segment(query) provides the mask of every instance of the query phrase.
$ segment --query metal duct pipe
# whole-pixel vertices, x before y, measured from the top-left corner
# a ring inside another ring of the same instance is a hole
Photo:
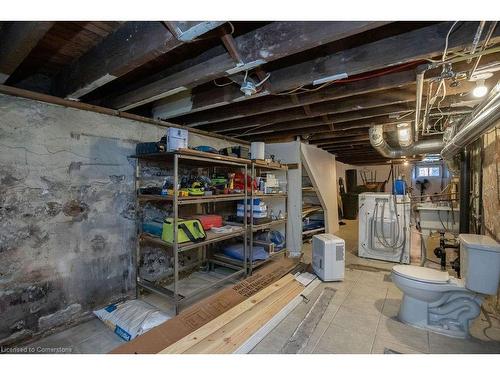
[[[438,153],[442,150],[443,144],[442,139],[431,139],[414,142],[408,147],[397,149],[391,147],[385,140],[383,136],[384,129],[382,124],[369,128],[369,136],[371,145],[382,155],[388,158],[398,158],[405,156],[433,153]]]
[[[494,125],[497,120],[500,119],[500,83],[499,81],[491,91],[487,98],[468,116],[463,120],[459,127],[459,131],[447,142],[441,152],[441,155],[446,162],[451,164],[451,159],[460,152],[463,148],[471,143],[481,136],[485,132]]]

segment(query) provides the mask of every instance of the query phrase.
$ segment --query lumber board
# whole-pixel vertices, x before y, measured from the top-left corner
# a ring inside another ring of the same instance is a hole
[[[160,354],[167,354],[182,353],[203,340],[211,334],[223,327],[229,322],[235,319],[279,290],[285,287],[294,280],[293,276],[289,274],[284,277],[273,284],[265,288],[251,297],[209,322],[190,334],[161,351]]]
[[[196,330],[207,323],[281,278],[299,265],[295,259],[286,258],[271,262],[260,269],[251,276],[237,284],[226,288],[212,295],[189,307],[177,316],[156,327],[131,341],[115,349],[110,353],[119,354],[155,354]]]
[[[230,353],[270,319],[285,305],[292,299],[304,290],[304,286],[294,280],[279,291],[274,293],[263,301],[237,318],[229,322],[223,327],[206,338],[196,345],[188,349],[185,353],[192,354],[217,354]]]
[[[318,279],[316,279],[306,287],[302,293],[293,299],[271,319],[254,333],[233,352],[235,354],[244,354],[248,353],[259,343],[291,313],[300,303],[304,301],[304,297],[308,297],[316,288],[322,282]]]

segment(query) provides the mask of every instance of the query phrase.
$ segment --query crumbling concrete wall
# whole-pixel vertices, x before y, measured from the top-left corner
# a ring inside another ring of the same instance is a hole
[[[0,344],[7,344],[80,318],[93,309],[121,299],[135,295],[134,251],[136,242],[134,198],[134,184],[135,160],[127,157],[134,153],[136,142],[159,140],[166,129],[139,122],[0,94]],[[230,146],[224,141],[190,134],[190,145],[208,144],[217,147]]]

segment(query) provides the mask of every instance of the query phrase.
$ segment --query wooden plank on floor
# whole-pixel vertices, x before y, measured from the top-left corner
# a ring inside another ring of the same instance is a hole
[[[167,354],[182,353],[203,340],[208,336],[223,327],[229,322],[235,319],[276,292],[290,284],[294,280],[293,276],[289,274],[284,277],[273,284],[265,288],[251,297],[237,305],[183,338],[169,346],[160,352],[160,354]]]
[[[275,328],[302,302],[316,289],[321,282],[318,278],[308,285],[304,291],[290,302],[277,314],[258,330],[236,349],[233,353],[236,354],[247,354],[255,347]]]
[[[186,353],[215,354],[227,354],[231,353],[243,343],[254,333],[275,315],[294,298],[301,293],[304,289],[303,285],[294,280],[285,287],[276,292],[247,312],[236,319],[230,322],[220,330],[206,338],[199,344],[189,349]]]
[[[207,323],[281,278],[300,265],[296,259],[287,258],[273,261],[256,271],[253,275],[233,286],[224,289],[200,301],[183,311],[177,316],[158,326],[129,342],[115,349],[110,353],[119,354],[155,354],[199,328]]]
[[[335,294],[336,290],[327,286],[322,292],[309,311],[297,328],[291,337],[281,350],[282,353],[293,354],[302,353],[315,329],[325,312]]]

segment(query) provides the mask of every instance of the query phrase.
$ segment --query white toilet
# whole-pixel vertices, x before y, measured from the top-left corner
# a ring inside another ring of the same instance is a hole
[[[403,293],[403,298],[398,316],[400,321],[413,326],[434,331],[448,336],[464,338],[469,335],[469,322],[479,315],[482,301],[482,295],[495,295],[499,286],[500,276],[500,245],[490,237],[482,235],[462,234],[459,236],[460,246],[460,253],[461,279],[450,276],[448,272],[422,267],[407,265],[395,265],[392,270],[392,280]]]

